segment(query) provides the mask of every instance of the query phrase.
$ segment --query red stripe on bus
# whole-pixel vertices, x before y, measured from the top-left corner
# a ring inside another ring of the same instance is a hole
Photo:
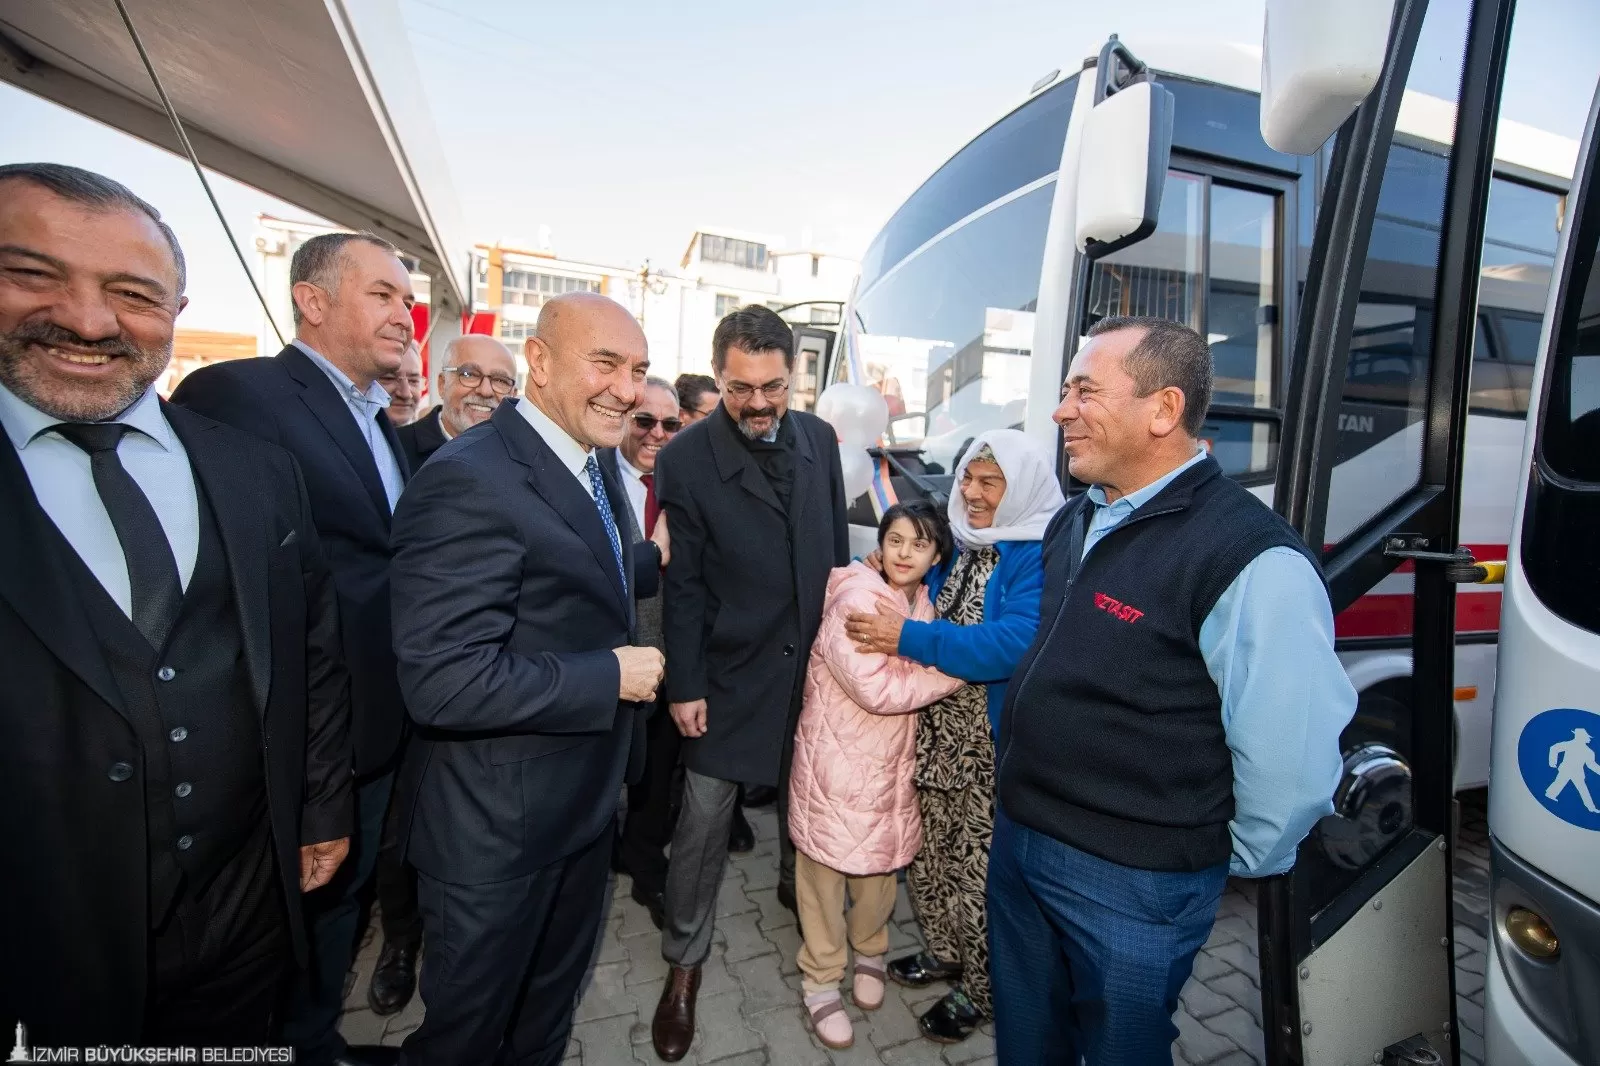
[[[1409,593],[1394,594],[1369,594],[1362,597],[1335,618],[1336,638],[1386,638],[1410,636],[1413,628],[1413,595]],[[1501,607],[1501,592],[1461,591],[1456,597],[1456,633],[1498,632]]]

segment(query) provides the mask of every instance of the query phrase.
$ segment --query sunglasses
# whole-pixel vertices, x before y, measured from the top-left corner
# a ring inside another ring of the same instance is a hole
[[[674,434],[682,428],[683,423],[678,417],[670,417],[662,419],[647,413],[637,413],[631,416],[634,423],[642,433],[649,433],[659,424],[666,433]]]

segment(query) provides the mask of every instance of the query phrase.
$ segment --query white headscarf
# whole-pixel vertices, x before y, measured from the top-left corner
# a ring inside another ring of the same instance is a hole
[[[948,516],[957,544],[963,548],[984,547],[1007,541],[1040,541],[1053,514],[1066,503],[1050,455],[1043,447],[1019,430],[997,429],[978,435],[968,447],[956,469],[948,506]],[[991,451],[1006,480],[1006,488],[991,526],[979,529],[971,527],[959,489],[961,477],[967,466],[986,446]]]

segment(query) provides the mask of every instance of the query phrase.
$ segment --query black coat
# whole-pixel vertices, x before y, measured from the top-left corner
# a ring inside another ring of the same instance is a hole
[[[524,876],[584,847],[610,824],[631,754],[642,761],[645,706],[619,701],[619,666],[611,649],[637,642],[633,597],[650,596],[656,589],[660,553],[621,537],[632,593],[626,598],[613,551],[592,498],[509,400],[499,405],[490,420],[442,447],[411,481],[396,511],[392,586],[400,678],[414,727],[397,794],[413,808],[400,811],[408,858],[421,872],[457,884],[486,884]],[[621,485],[604,473],[610,505],[619,517],[629,505]]]
[[[849,562],[846,502],[834,429],[814,415],[792,411],[784,416],[793,429],[795,478],[787,514],[733,422],[720,410],[680,432],[658,457],[656,491],[669,520],[670,561],[666,571],[664,614],[669,701],[685,702],[703,698],[708,702],[706,735],[684,741],[684,765],[706,776],[770,785],[778,783],[782,753],[793,732],[791,711],[820,621],[829,570]]]
[[[396,437],[405,455],[410,472],[415,473],[430,456],[448,441],[441,425],[442,407],[434,406],[423,418],[395,429]]]
[[[136,1038],[142,1025],[147,977],[147,833],[142,792],[143,747],[101,650],[63,552],[8,436],[0,432],[0,638],[6,673],[0,692],[0,917],[0,1024],[8,1035],[19,1017],[38,1043],[119,1043]],[[271,831],[297,957],[305,959],[298,878],[300,846],[350,835],[352,823],[347,677],[340,660],[337,612],[303,484],[290,455],[189,411],[162,405],[215,516],[240,617],[242,644],[254,705],[259,712]],[[134,766],[134,776],[121,782],[107,775],[115,762]]]
[[[299,462],[324,551],[337,588],[344,654],[351,678],[352,736],[356,772],[364,776],[384,769],[396,756],[405,719],[392,652],[389,611],[390,512],[377,466],[345,402],[327,376],[298,348],[290,344],[277,357],[239,360],[208,366],[188,375],[174,393],[172,401],[288,450]],[[409,468],[387,417],[376,417],[405,474]]]

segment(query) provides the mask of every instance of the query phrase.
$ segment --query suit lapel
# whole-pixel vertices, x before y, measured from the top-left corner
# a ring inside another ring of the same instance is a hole
[[[635,543],[645,539],[634,513],[627,488],[623,481],[624,475],[620,468],[620,460],[616,449],[607,449],[597,452],[603,475],[607,475],[615,481],[623,498],[623,509],[619,512],[614,510],[614,514],[622,514],[627,518],[626,529],[629,541]]]
[[[737,437],[738,431],[727,416],[719,409],[710,416],[712,422],[710,436],[713,452],[719,475],[726,481],[737,478],[744,490],[782,515],[784,510],[770,483],[749,451]]]
[[[787,517],[791,533],[797,532],[802,516],[813,516],[820,513],[814,506],[817,494],[818,478],[819,465],[809,435],[793,412],[785,415],[792,436],[795,461],[795,479],[791,494],[791,505]]]
[[[0,431],[0,497],[8,502],[0,510],[0,598],[4,599],[54,655],[110,706],[126,717],[123,699],[99,648],[91,622],[61,560],[57,559],[59,536],[53,534],[50,519],[38,503],[28,476],[9,437]]]
[[[271,549],[272,503],[267,496],[268,485],[260,478],[241,479],[236,454],[209,435],[216,425],[183,409],[163,402],[161,409],[186,450],[199,488],[200,506],[209,506],[219,532],[232,583],[250,683],[258,712],[265,713],[271,673],[270,616],[267,567]]]
[[[528,479],[532,488],[584,541],[610,582],[626,614],[627,598],[610,540],[593,499],[516,408],[516,404],[529,400],[503,401],[490,417],[506,442],[510,456],[529,469]],[[627,567],[632,545],[624,543],[623,562]],[[617,494],[607,485],[608,499],[615,501]],[[602,466],[602,480],[607,480]],[[613,516],[617,513],[613,501]]]
[[[621,566],[620,575],[626,575],[626,579],[617,585],[628,620],[630,639],[636,628],[636,603],[625,582],[633,580],[633,561],[636,539],[637,527],[632,516],[632,508],[620,478],[620,473],[613,458],[612,464],[600,463],[602,481],[615,522],[618,515],[627,515],[630,528],[626,530],[619,527],[619,540],[621,551]]]
[[[391,516],[386,494],[374,458],[345,401],[339,394],[336,386],[318,366],[296,346],[290,344],[277,357],[286,364],[291,376],[302,386],[301,399],[328,432],[345,456],[387,527]],[[396,450],[392,429],[387,427],[386,439],[391,441],[391,450]],[[402,473],[406,468],[405,461],[400,459]]]

